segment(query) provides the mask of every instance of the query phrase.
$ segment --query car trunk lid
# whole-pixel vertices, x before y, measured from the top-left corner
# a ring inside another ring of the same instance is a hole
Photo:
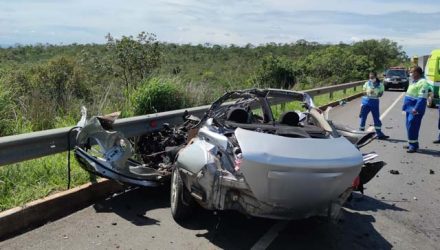
[[[326,139],[304,138],[290,138],[236,128],[235,135],[241,149],[243,158],[240,169],[256,198],[261,201],[277,206],[296,208],[303,208],[336,200],[341,193],[351,186],[353,180],[359,173],[363,162],[362,155],[356,147],[343,137]]]

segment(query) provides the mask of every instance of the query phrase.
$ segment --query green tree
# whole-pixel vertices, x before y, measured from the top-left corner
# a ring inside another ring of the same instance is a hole
[[[388,39],[384,39],[378,40],[371,39],[369,40],[364,40],[353,44],[352,48],[354,55],[365,56],[372,63],[375,71],[380,71],[384,70],[388,67],[392,66],[396,66],[401,63],[408,60],[408,58],[402,48],[402,46],[400,46],[395,42]]]
[[[131,36],[124,36],[120,39],[116,39],[109,34],[106,36],[107,42],[107,46],[113,57],[115,66],[121,74],[127,91],[129,91],[131,85],[135,90],[138,82],[150,76],[154,69],[155,69],[160,65],[161,53],[159,45],[154,34],[142,32],[137,36],[136,40]]]
[[[373,63],[365,56],[355,54],[350,50],[345,49],[339,46],[331,46],[324,49],[312,53],[304,59],[299,62],[298,66],[301,70],[302,79],[314,85],[329,85],[346,82],[354,80],[365,79],[369,71],[371,71],[374,67]]]
[[[294,85],[296,80],[295,75],[295,71],[293,62],[285,57],[277,57],[270,55],[265,57],[261,61],[260,67],[257,70],[256,76],[254,79],[254,85],[262,87],[280,88],[289,89]]]
[[[52,45],[48,44],[26,45],[18,45],[8,48],[0,48],[0,81],[9,93],[2,100],[10,100],[7,105],[12,105],[16,114],[3,114],[16,124],[19,118],[33,125],[34,130],[52,128],[67,120],[76,121],[80,105],[86,105],[92,114],[101,114],[117,110],[128,112],[133,109],[130,96],[141,88],[151,83],[148,79],[155,78],[162,83],[166,82],[176,87],[189,97],[191,105],[207,104],[225,91],[253,86],[281,88],[289,88],[296,82],[295,88],[299,90],[316,86],[340,83],[365,78],[370,70],[378,70],[393,65],[399,65],[407,60],[406,56],[397,43],[386,39],[378,40],[368,40],[350,44],[321,44],[304,40],[284,44],[272,43],[257,45],[248,44],[244,46],[230,45],[201,44],[197,45],[158,42],[153,34],[142,33],[138,36],[125,36],[115,39],[109,33],[106,45],[88,44]],[[162,111],[160,101],[154,101],[147,112]]]
[[[54,100],[60,111],[65,112],[70,101],[75,97],[80,99],[85,98],[88,94],[87,87],[83,85],[83,80],[80,71],[77,67],[74,59],[69,57],[60,56],[50,60],[46,63],[33,68],[32,84],[33,89],[40,91],[50,99]]]

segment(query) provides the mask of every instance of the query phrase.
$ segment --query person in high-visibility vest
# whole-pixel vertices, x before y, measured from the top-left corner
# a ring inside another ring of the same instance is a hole
[[[420,67],[416,66],[411,68],[412,81],[409,85],[405,96],[403,105],[402,110],[406,112],[406,125],[408,140],[408,145],[404,147],[407,148],[407,153],[412,153],[416,152],[419,148],[419,143],[418,138],[422,119],[426,109],[427,101],[428,94],[430,90],[430,86],[428,82],[423,78],[423,71]]]
[[[374,125],[376,133],[378,139],[386,139],[390,137],[384,134],[381,129],[382,124],[380,119],[379,106],[379,99],[383,94],[384,90],[384,86],[381,82],[377,77],[377,73],[372,71],[369,75],[369,80],[364,84],[363,89],[365,93],[361,100],[361,108],[359,118],[360,116],[360,126],[359,130],[364,131],[365,129],[365,125],[368,115],[371,111],[373,117]]]
[[[438,128],[439,132],[437,140],[433,141],[433,143],[438,144],[440,144],[440,103],[438,109],[439,113],[438,126]],[[439,89],[439,97],[440,95],[440,87]]]

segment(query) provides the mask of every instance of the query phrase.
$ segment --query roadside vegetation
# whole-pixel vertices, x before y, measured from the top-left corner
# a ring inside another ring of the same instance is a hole
[[[245,46],[204,44],[200,45],[163,43],[158,41],[154,34],[141,32],[137,37],[127,36],[116,38],[108,33],[105,44],[37,45],[18,45],[8,48],[0,48],[0,136],[4,136],[73,125],[80,119],[80,106],[85,105],[91,114],[102,114],[118,111],[125,117],[207,104],[228,90],[256,87],[291,88],[299,90],[365,79],[370,70],[381,72],[389,66],[408,64],[408,57],[397,43],[387,39],[362,41],[351,44],[322,44],[301,40],[288,44],[270,43],[256,46],[249,44]],[[8,166],[0,167],[0,211],[16,206],[66,188],[67,183],[65,153]],[[72,186],[88,182],[89,176],[72,161]],[[314,99],[318,106],[332,100],[327,95]],[[348,89],[347,93],[335,93],[332,99],[336,100],[355,93]]]

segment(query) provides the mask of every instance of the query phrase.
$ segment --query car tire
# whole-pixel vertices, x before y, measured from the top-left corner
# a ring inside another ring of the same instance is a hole
[[[389,90],[389,87],[388,86],[384,86],[384,90],[387,91]]]
[[[430,94],[427,99],[427,106],[430,108],[435,108],[436,106],[433,99],[433,96]]]
[[[170,202],[171,212],[174,220],[178,222],[183,221],[189,217],[190,217],[194,207],[194,203],[195,203],[186,187],[183,184],[181,176],[177,167],[175,167],[172,173],[171,182],[170,198]]]

